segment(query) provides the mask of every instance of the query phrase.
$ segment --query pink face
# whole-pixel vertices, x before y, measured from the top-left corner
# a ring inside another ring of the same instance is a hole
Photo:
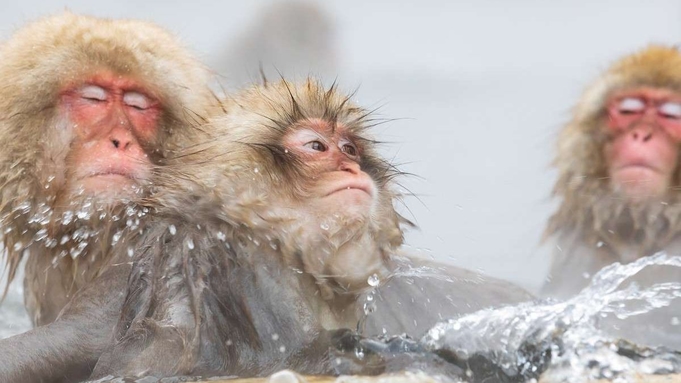
[[[117,200],[135,193],[138,186],[148,179],[152,163],[143,147],[154,146],[158,131],[158,124],[161,108],[158,101],[152,96],[137,82],[128,78],[106,73],[91,77],[88,81],[67,87],[61,94],[61,110],[73,125],[74,135],[66,165],[70,176],[66,186],[70,194],[102,194],[113,200]]]
[[[320,212],[341,212],[345,214],[366,216],[377,197],[377,189],[375,183],[368,174],[361,169],[360,160],[362,153],[361,148],[356,141],[343,126],[337,126],[334,130],[329,123],[320,119],[310,119],[299,125],[284,137],[284,146],[298,157],[316,175],[312,181],[312,197],[307,206]]]
[[[618,93],[612,96],[607,105],[608,119],[607,124],[608,132],[612,139],[605,146],[604,151],[612,186],[634,200],[662,197],[666,194],[671,184],[673,175],[677,165],[679,144],[681,140],[681,96],[674,92],[662,89],[644,87]]]

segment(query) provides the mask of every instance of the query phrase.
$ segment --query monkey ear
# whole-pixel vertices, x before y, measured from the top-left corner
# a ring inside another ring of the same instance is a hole
[[[261,77],[262,85],[265,89],[266,87],[267,89],[268,81],[265,74],[262,61],[259,61],[259,72]]]

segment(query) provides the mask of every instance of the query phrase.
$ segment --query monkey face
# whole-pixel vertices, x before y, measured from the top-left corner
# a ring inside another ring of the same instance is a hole
[[[145,147],[153,143],[158,132],[158,122],[161,111],[159,103],[137,82],[128,78],[105,73],[90,79],[82,84],[67,87],[60,97],[60,107],[72,125],[73,140],[66,159],[67,173],[66,190],[68,195],[97,195],[113,202],[140,192],[140,187],[147,182],[152,165]]]
[[[302,174],[307,174],[310,179],[306,181],[310,195],[305,204],[306,208],[318,215],[332,215],[349,219],[361,220],[367,217],[375,204],[377,196],[377,188],[375,183],[372,179],[360,166],[360,161],[362,154],[362,149],[355,138],[342,125],[334,126],[329,122],[319,119],[310,119],[298,124],[284,136],[284,148],[297,157],[302,165],[308,169]]]
[[[606,125],[607,133],[610,139],[605,145],[604,150],[612,187],[634,200],[654,198],[664,196],[670,187],[677,165],[681,135],[681,96],[669,90],[645,87],[622,92],[612,96],[608,102],[607,111],[608,120]]]

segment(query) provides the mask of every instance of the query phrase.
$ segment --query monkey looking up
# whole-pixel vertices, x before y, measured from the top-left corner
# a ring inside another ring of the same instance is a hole
[[[224,170],[216,175],[213,169],[201,167],[190,173],[210,182],[214,192],[223,192],[224,210],[234,221],[260,232],[265,231],[261,236],[273,238],[281,250],[285,263],[302,271],[310,278],[309,296],[313,296],[326,328],[355,327],[359,310],[363,316],[364,293],[375,290],[373,284],[379,282],[377,312],[371,316],[369,324],[398,321],[394,327],[387,326],[386,331],[419,335],[438,320],[493,305],[515,303],[531,299],[531,295],[511,284],[454,267],[412,258],[396,257],[403,240],[402,226],[408,222],[395,211],[393,204],[398,197],[394,181],[400,174],[398,169],[377,154],[377,142],[368,129],[378,122],[369,112],[355,105],[334,86],[326,89],[313,80],[297,85],[286,82],[251,88],[229,102],[226,115],[213,118],[210,130],[221,134],[212,148],[220,153],[231,153],[238,161],[230,161],[227,154],[222,154]],[[425,269],[431,274],[404,277],[395,273],[420,268]],[[421,310],[417,319],[409,308],[414,304]],[[407,308],[396,315],[397,305]]]
[[[679,165],[681,138],[681,53],[674,47],[650,46],[617,61],[585,91],[574,110],[572,119],[561,131],[554,163],[560,173],[553,194],[562,199],[558,211],[551,217],[545,235],[556,243],[549,279],[543,288],[544,296],[568,297],[582,289],[601,268],[615,262],[627,263],[659,251],[665,251],[673,255],[681,252],[681,196],[678,191],[681,181],[681,169]],[[674,336],[678,331],[668,325],[680,307],[669,307],[641,317],[635,331],[628,331],[623,335],[630,339],[654,345],[663,344],[681,348],[681,339]],[[644,287],[659,281],[678,281],[681,277],[681,270],[671,267],[649,267],[634,278]],[[617,323],[618,327],[626,328],[626,323]]]
[[[235,375],[243,377],[265,375],[284,367],[314,374],[333,372],[328,353],[336,330],[356,328],[364,315],[362,295],[374,289],[376,282],[389,279],[397,262],[392,256],[402,242],[401,218],[393,208],[392,180],[399,172],[375,153],[375,142],[367,132],[373,118],[333,86],[327,89],[313,80],[300,84],[281,82],[254,87],[226,102],[224,115],[212,118],[206,131],[215,136],[206,144],[195,146],[166,165],[175,170],[161,173],[153,182],[159,189],[145,201],[155,214],[125,240],[137,250],[114,346],[102,355],[91,377],[116,376]],[[425,295],[437,302],[452,300],[445,314],[433,303],[433,313],[425,313],[423,323],[467,310],[454,292],[447,291],[447,299],[435,296],[458,283],[422,284],[417,277],[408,281],[395,278],[397,287],[387,290],[386,309],[377,311],[377,320],[396,314],[397,320],[385,325],[397,331],[406,323],[421,322],[420,312],[423,306],[408,294],[418,290],[417,300]],[[113,252],[125,252],[127,248],[115,245]]]
[[[100,223],[111,219],[129,221],[129,227],[136,225],[138,212],[114,214],[113,210],[121,204],[149,194],[151,173],[167,156],[188,144],[190,133],[186,128],[208,113],[214,97],[208,88],[209,72],[185,50],[171,34],[155,25],[135,20],[113,20],[77,15],[68,12],[42,19],[24,26],[0,47],[0,79],[0,139],[3,149],[0,155],[0,225],[3,229],[2,242],[7,252],[8,280],[12,280],[21,259],[27,257],[24,290],[26,307],[35,326],[52,322],[77,290],[101,272],[107,261],[105,253],[96,250]]]

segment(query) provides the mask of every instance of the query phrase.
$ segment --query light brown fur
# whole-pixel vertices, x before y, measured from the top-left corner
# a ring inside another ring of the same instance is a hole
[[[613,260],[620,260],[624,253],[635,253],[639,257],[664,249],[681,231],[681,196],[678,192],[681,182],[681,167],[677,167],[669,193],[661,199],[633,202],[626,202],[624,197],[612,191],[602,148],[606,139],[603,127],[606,118],[605,105],[608,96],[615,92],[645,85],[681,92],[681,53],[677,48],[653,45],[617,61],[587,89],[574,109],[572,120],[563,128],[558,139],[557,155],[553,163],[559,173],[553,194],[562,200],[558,210],[551,218],[545,233],[546,237],[561,237],[578,236],[583,243],[594,248],[607,247],[617,255],[611,255]]]
[[[154,155],[161,159],[188,144],[188,135],[184,128],[207,114],[214,95],[208,90],[209,72],[180,45],[175,37],[159,27],[142,21],[103,19],[73,14],[69,12],[36,21],[20,29],[0,47],[2,62],[0,66],[0,139],[3,149],[0,153],[0,217],[10,282],[24,254],[30,253],[26,274],[25,289],[26,303],[35,325],[50,322],[75,291],[98,272],[105,260],[89,258],[87,247],[96,245],[89,243],[78,254],[64,255],[52,247],[66,235],[71,249],[93,240],[94,232],[89,233],[89,238],[75,238],[72,232],[80,226],[96,231],[87,221],[76,217],[73,224],[63,224],[69,211],[82,210],[81,201],[61,210],[55,210],[64,179],[65,161],[71,138],[66,120],[57,113],[58,92],[66,85],[81,82],[101,69],[135,79],[145,84],[163,106],[160,131]]]
[[[399,196],[394,192],[393,179],[399,172],[376,153],[368,128],[376,122],[366,110],[356,106],[333,86],[327,89],[313,79],[297,85],[283,81],[250,88],[233,98],[225,101],[225,113],[210,120],[208,129],[213,135],[209,144],[197,146],[177,161],[178,175],[171,170],[160,175],[165,180],[157,181],[162,190],[185,190],[196,186],[168,186],[184,179],[191,185],[199,180],[213,197],[223,201],[221,215],[239,229],[248,244],[254,242],[263,247],[273,246],[290,267],[297,268],[312,278],[311,288],[319,291],[308,296],[321,299],[321,306],[340,302],[349,297],[351,302],[369,286],[367,280],[372,273],[386,278],[390,271],[386,265],[388,259],[402,243],[403,235],[400,225],[407,222],[394,211],[393,202]],[[350,219],[342,215],[336,218],[323,213],[313,218],[302,215],[300,204],[308,200],[308,185],[314,175],[282,146],[283,135],[297,123],[314,118],[320,118],[346,127],[364,142],[366,150],[362,155],[362,168],[373,177],[379,189],[376,206],[366,219]],[[165,195],[161,192],[155,196],[154,205],[181,209],[187,202],[173,193]],[[309,219],[318,219],[328,224],[328,229],[309,230]],[[350,317],[356,320],[354,310]]]
[[[378,146],[369,129],[379,122],[366,110],[354,104],[333,86],[327,89],[313,79],[299,84],[284,81],[253,87],[225,101],[225,113],[211,119],[206,130],[215,135],[208,144],[196,146],[169,165],[156,182],[160,192],[153,196],[151,204],[159,209],[179,212],[190,221],[202,222],[217,214],[234,229],[225,237],[245,248],[244,253],[268,253],[283,257],[286,266],[301,270],[304,290],[300,292],[325,328],[355,328],[364,314],[364,294],[377,292],[368,281],[374,274],[382,286],[377,293],[377,312],[372,314],[366,330],[376,335],[383,329],[416,335],[441,319],[496,304],[509,303],[530,299],[530,295],[515,286],[468,271],[431,262],[402,257],[403,228],[412,225],[397,213],[393,205],[402,197],[396,191],[396,180],[402,173],[377,153]],[[281,145],[282,137],[299,122],[317,118],[324,119],[353,131],[363,146],[361,166],[376,182],[379,192],[375,207],[365,219],[334,218],[322,211],[314,218],[305,214],[300,204],[309,200],[308,183],[316,176]],[[329,224],[325,231],[319,229],[320,221]],[[411,273],[412,269],[426,270],[425,274]],[[187,190],[202,197],[188,197]],[[419,305],[418,312],[407,309]],[[215,205],[221,206],[219,212],[215,212]]]

